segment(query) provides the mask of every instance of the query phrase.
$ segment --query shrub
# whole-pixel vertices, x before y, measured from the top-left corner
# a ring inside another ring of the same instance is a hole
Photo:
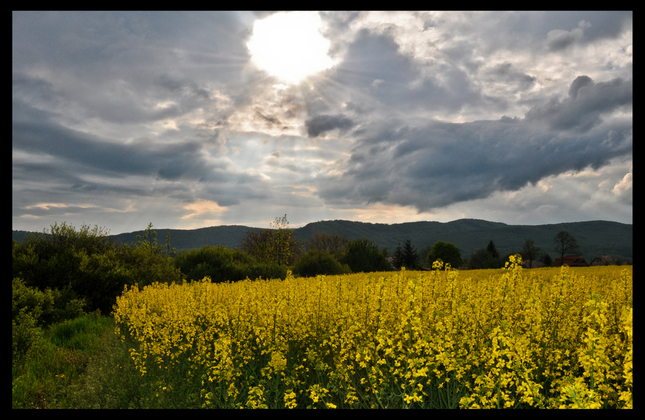
[[[376,244],[368,239],[364,238],[350,241],[347,243],[338,260],[343,264],[347,264],[354,273],[361,272],[386,271],[391,269],[390,265],[387,261],[385,250],[381,251]]]
[[[184,275],[187,280],[200,280],[207,276],[214,282],[235,281],[247,278],[254,279],[259,277],[270,278],[286,278],[286,268],[273,263],[259,261],[242,251],[227,248],[223,246],[204,246],[204,247],[179,253],[174,261],[175,265]]]
[[[21,313],[30,316],[40,326],[48,325],[52,323],[76,317],[85,313],[83,309],[85,305],[85,300],[77,298],[76,294],[69,288],[61,290],[48,288],[43,291],[36,288],[27,286],[23,280],[15,277],[12,281],[12,319],[17,319]]]
[[[43,291],[26,285],[22,279],[14,278],[12,282],[12,357],[14,361],[21,359],[31,348],[39,344],[42,340],[41,327],[57,322],[77,317],[84,314],[83,308],[85,303],[83,299],[76,299],[69,289],[63,291],[47,289]]]
[[[427,262],[430,264],[437,260],[440,260],[444,263],[450,264],[454,268],[461,266],[462,262],[461,256],[461,252],[460,248],[451,243],[441,241],[437,241],[433,246],[430,252],[427,257]]]
[[[25,285],[43,290],[49,289],[58,296],[58,305],[50,321],[69,318],[66,312],[75,313],[83,299],[89,311],[99,310],[104,314],[110,314],[117,297],[126,285],[138,284],[144,286],[155,282],[168,283],[181,281],[181,273],[175,266],[171,257],[163,252],[164,247],[157,245],[154,236],[157,232],[151,232],[146,239],[134,246],[124,245],[117,245],[106,237],[106,232],[98,228],[91,229],[85,225],[78,231],[65,223],[61,225],[53,224],[50,233],[32,234],[21,244],[14,241],[12,245],[12,275],[23,279]]]
[[[338,261],[326,250],[322,251],[317,249],[312,249],[300,257],[293,267],[293,273],[300,276],[333,275],[347,273],[351,271],[348,265],[343,265]]]

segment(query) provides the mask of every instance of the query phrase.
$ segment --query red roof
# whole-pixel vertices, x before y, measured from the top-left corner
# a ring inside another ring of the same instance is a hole
[[[564,257],[564,264],[568,265],[569,266],[589,266],[589,265],[582,257],[571,255],[567,255],[565,256]],[[561,258],[556,258],[552,265],[555,266],[561,266]]]

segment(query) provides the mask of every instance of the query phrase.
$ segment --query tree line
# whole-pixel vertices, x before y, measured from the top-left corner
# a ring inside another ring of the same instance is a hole
[[[241,241],[239,250],[220,246],[209,246],[177,253],[170,245],[169,234],[162,245],[157,240],[157,234],[150,223],[134,244],[119,244],[109,239],[107,231],[97,227],[82,226],[79,230],[65,223],[52,225],[50,231],[43,234],[30,234],[21,244],[13,240],[12,251],[13,298],[12,319],[31,313],[35,323],[52,323],[84,313],[96,311],[106,315],[110,313],[118,295],[127,287],[143,287],[155,282],[168,283],[203,279],[208,276],[214,282],[233,281],[262,278],[286,278],[288,270],[298,276],[331,275],[356,272],[385,271],[404,267],[409,270],[431,267],[434,261],[439,260],[454,267],[487,268],[501,267],[507,256],[501,259],[492,240],[483,248],[472,254],[469,259],[463,261],[460,248],[451,243],[438,241],[429,248],[418,251],[409,240],[398,246],[391,255],[368,238],[350,240],[338,234],[316,233],[308,242],[295,239],[285,214],[271,223],[269,228],[257,232],[249,231]],[[562,256],[579,252],[574,237],[561,231],[554,240],[555,250]],[[531,241],[527,240],[521,253],[524,260],[540,260],[550,266],[550,257]]]
[[[430,248],[420,253],[412,245],[410,240],[406,240],[403,246],[399,245],[394,252],[392,262],[394,268],[399,269],[403,267],[410,269],[417,269],[422,268],[424,260],[427,266],[432,266],[433,262],[439,260],[450,265],[455,268],[480,269],[499,268],[503,267],[509,256],[517,254],[521,255],[523,260],[528,262],[530,268],[536,266],[538,262],[546,266],[552,265],[553,261],[550,255],[535,244],[532,239],[527,239],[521,251],[508,254],[501,257],[492,239],[486,246],[477,250],[467,258],[462,258],[461,249],[450,242],[438,241]],[[553,237],[554,250],[560,257],[561,264],[564,264],[564,255],[581,255],[576,239],[569,232],[561,231]],[[422,255],[426,255],[425,260]]]

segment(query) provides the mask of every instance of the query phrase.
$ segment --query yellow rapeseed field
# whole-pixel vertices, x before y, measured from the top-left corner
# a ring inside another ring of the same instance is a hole
[[[519,257],[512,257],[505,269],[462,271],[451,270],[383,272],[304,278],[289,276],[284,280],[253,280],[214,284],[208,278],[197,282],[126,289],[115,305],[116,332],[129,347],[132,360],[143,377],[149,376],[161,406],[179,393],[183,400],[193,398],[198,406],[218,408],[515,408],[632,408],[632,267],[610,267],[521,269]]]

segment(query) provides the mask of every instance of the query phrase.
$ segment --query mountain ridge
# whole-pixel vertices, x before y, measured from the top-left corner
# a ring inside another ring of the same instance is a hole
[[[446,222],[428,221],[406,222],[391,224],[354,221],[337,219],[311,222],[301,227],[292,229],[296,238],[307,242],[316,233],[338,234],[352,239],[367,238],[392,253],[397,246],[409,238],[418,251],[439,241],[451,242],[461,248],[463,258],[467,258],[478,249],[483,248],[492,240],[501,256],[521,251],[525,241],[531,239],[554,259],[558,256],[553,249],[553,238],[561,230],[567,231],[576,239],[583,257],[590,263],[593,258],[603,254],[611,255],[622,261],[626,259],[632,261],[633,251],[633,225],[624,223],[600,220],[533,225],[514,225],[469,218]],[[153,228],[157,233],[157,241],[162,245],[165,241],[166,233],[170,232],[170,245],[180,251],[202,247],[208,245],[221,245],[231,248],[238,248],[241,240],[249,230],[257,232],[265,228],[250,227],[242,225],[223,225],[193,229],[161,229]],[[108,236],[117,242],[126,243],[136,243],[136,236],[144,234],[142,230]],[[14,239],[20,240],[27,234],[23,231],[12,231]]]

